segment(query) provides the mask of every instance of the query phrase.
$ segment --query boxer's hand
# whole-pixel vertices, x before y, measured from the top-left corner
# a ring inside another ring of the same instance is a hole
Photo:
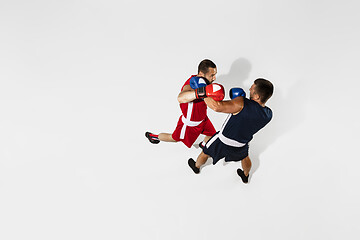
[[[246,97],[246,94],[242,88],[232,88],[231,90],[230,88],[229,94],[231,99],[233,99],[240,96]]]
[[[215,83],[208,85],[205,87],[201,87],[195,90],[196,98],[201,98],[210,97],[217,101],[219,101],[223,100],[225,95],[223,86],[219,84]]]
[[[200,77],[195,76],[190,79],[190,87],[193,89],[198,89],[200,87],[205,87],[207,84],[207,82],[205,78],[201,77]]]

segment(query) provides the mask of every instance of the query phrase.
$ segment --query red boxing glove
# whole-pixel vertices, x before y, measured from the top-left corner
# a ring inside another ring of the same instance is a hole
[[[216,101],[220,101],[223,100],[225,95],[224,88],[222,85],[216,83],[206,86],[206,93],[207,97],[211,97],[212,98]]]
[[[219,84],[215,83],[202,87],[201,87],[195,90],[196,98],[201,98],[210,97],[214,99],[215,101],[219,101],[223,100],[225,95],[223,86]]]

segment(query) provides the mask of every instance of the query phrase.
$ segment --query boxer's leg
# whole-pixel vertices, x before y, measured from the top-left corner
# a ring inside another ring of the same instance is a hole
[[[171,142],[177,142],[177,141],[173,139],[172,134],[166,133],[160,133],[158,136],[158,137],[160,141]]]
[[[209,156],[202,152],[201,152],[199,156],[198,157],[196,163],[191,157],[188,161],[188,164],[193,171],[197,174],[200,172],[200,167],[205,164],[207,160],[209,157]]]
[[[195,167],[196,166],[198,168],[199,168],[206,163],[206,162],[209,157],[209,155],[207,155],[203,152],[201,152],[198,157],[196,161]]]
[[[241,162],[243,170],[239,169],[237,169],[237,173],[241,178],[244,183],[248,183],[249,174],[251,167],[251,161],[249,157],[247,155]]]
[[[204,146],[207,142],[207,141],[213,136],[205,136],[204,141],[203,139]]]
[[[245,176],[248,176],[252,165],[251,161],[248,155],[247,157],[242,160],[241,162],[242,166]]]
[[[216,131],[213,125],[209,119],[207,118],[206,117],[205,122],[204,129],[202,133],[203,135],[204,133],[205,137],[203,141],[199,143],[199,147],[203,149],[205,145],[211,137],[215,134],[216,134]]]
[[[172,134],[166,133],[161,133],[158,135],[148,132],[146,132],[145,135],[149,140],[151,143],[156,144],[160,142],[160,141],[171,142],[178,142],[172,138]]]

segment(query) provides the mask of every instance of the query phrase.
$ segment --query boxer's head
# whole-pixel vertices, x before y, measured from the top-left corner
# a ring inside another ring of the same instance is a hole
[[[206,78],[209,82],[210,83],[211,83],[216,80],[216,76],[217,72],[216,66],[211,60],[207,59],[201,61],[198,67],[198,76]]]
[[[257,79],[256,79],[250,89],[250,99],[253,100],[258,101],[262,104],[265,104],[270,97],[272,96],[274,88],[272,83],[265,79],[259,78]]]

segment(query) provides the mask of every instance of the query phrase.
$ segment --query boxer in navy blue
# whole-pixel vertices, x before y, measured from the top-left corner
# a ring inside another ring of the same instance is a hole
[[[273,93],[273,86],[271,82],[265,79],[260,78],[255,80],[250,89],[250,99],[246,99],[245,92],[240,88],[231,88],[230,95],[231,100],[227,101],[215,101],[210,98],[205,100],[207,106],[217,112],[230,113],[220,131],[213,135],[206,143],[202,151],[195,162],[191,157],[188,161],[189,165],[195,173],[199,173],[202,165],[206,162],[209,157],[213,157],[213,164],[215,164],[224,157],[226,162],[231,161],[241,161],[243,169],[237,169],[238,174],[244,183],[248,182],[249,173],[251,168],[251,161],[248,155],[249,143],[252,139],[254,134],[264,127],[272,118],[272,110],[264,105]]]

